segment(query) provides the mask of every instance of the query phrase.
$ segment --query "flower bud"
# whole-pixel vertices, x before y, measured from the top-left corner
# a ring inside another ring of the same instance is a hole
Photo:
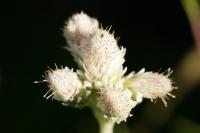
[[[53,95],[53,98],[59,101],[65,102],[72,101],[73,101],[73,99],[78,93],[81,87],[81,83],[77,76],[78,75],[67,67],[66,67],[61,69],[51,70],[47,71],[46,80],[48,82],[50,90],[53,93],[49,96]],[[49,98],[48,96],[47,98]]]
[[[90,17],[86,14],[82,12],[77,14],[73,15],[68,21],[67,20],[63,31],[63,35],[67,41],[71,49],[77,54],[81,51],[78,50],[81,49],[78,47],[83,47],[89,43],[90,39],[95,33],[98,28],[98,21],[95,19]]]
[[[138,103],[135,101],[131,100],[132,93],[127,89],[117,88],[117,86],[112,86],[105,88],[101,88],[101,89],[99,93],[98,102],[98,106],[102,111],[105,115],[105,117],[111,118],[112,121],[119,123],[122,121],[126,121],[127,117],[131,116],[131,113],[130,115],[131,109]]]
[[[165,98],[167,98],[167,95],[174,97],[174,96],[169,93],[175,88],[172,85],[172,81],[168,78],[171,73],[169,70],[167,75],[157,73],[149,72],[140,71],[139,73],[134,75],[133,77],[128,80],[126,84],[127,84],[128,88],[130,88],[134,91],[139,93],[143,95],[144,98],[147,98],[153,100],[159,98],[161,98],[165,106],[167,106],[167,102],[166,102]]]
[[[108,31],[100,29],[95,33],[91,39],[91,43],[90,48],[86,50],[86,51],[83,55],[83,63],[85,66],[88,73],[95,79],[99,79],[105,81],[106,81],[114,77],[116,77],[121,78],[121,77],[123,74],[123,69],[124,57],[126,50],[123,48],[120,49],[117,44],[117,42],[112,33],[111,35]]]
[[[112,78],[114,80],[121,77],[124,73],[123,74],[123,69],[124,57],[126,50],[123,48],[120,49],[117,44],[117,42],[113,35],[109,33],[109,31],[104,30],[98,27],[98,21],[95,19],[90,17],[83,13],[79,13],[81,14],[76,14],[71,17],[66,23],[66,25],[64,29],[64,36],[68,42],[68,43],[70,47],[69,49],[81,68],[86,72],[86,76],[90,81],[93,80],[107,81]]]

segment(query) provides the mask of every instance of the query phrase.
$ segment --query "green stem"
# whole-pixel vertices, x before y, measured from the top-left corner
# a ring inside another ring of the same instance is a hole
[[[99,129],[100,133],[113,133],[114,123],[115,122],[110,121],[105,118],[104,118],[102,113],[95,109],[94,111],[93,109],[93,112],[97,120],[99,125]]]
[[[87,106],[91,108],[96,119],[98,123],[99,127],[99,129],[100,133],[113,133],[114,124],[115,124],[114,122],[110,121],[111,120],[105,118],[103,115],[102,111],[95,105],[97,105],[96,96],[97,98],[96,94],[92,94],[94,95],[91,95],[89,99],[88,98]]]
[[[181,0],[183,7],[190,21],[192,21],[196,18],[200,16],[200,4],[199,6],[200,3],[198,3],[198,0]]]
[[[182,4],[183,7],[186,13],[190,23],[194,38],[195,42],[195,45],[196,43],[198,49],[200,50],[200,1],[198,0],[181,0]]]

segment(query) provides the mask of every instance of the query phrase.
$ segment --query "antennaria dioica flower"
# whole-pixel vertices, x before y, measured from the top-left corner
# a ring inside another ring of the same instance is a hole
[[[98,21],[94,18],[93,18],[82,12],[75,14],[66,21],[63,31],[63,35],[66,40],[68,45],[67,48],[71,53],[79,67],[79,69],[75,71],[66,67],[60,69],[56,68],[55,70],[48,70],[46,74],[45,79],[49,86],[48,94],[50,91],[52,93],[48,96],[44,95],[47,99],[52,96],[53,99],[60,101],[64,105],[78,107],[90,107],[98,121],[101,133],[112,133],[114,124],[124,121],[129,117],[133,115],[129,114],[133,108],[145,98],[152,100],[159,98],[161,98],[165,105],[167,105],[166,98],[168,96],[175,97],[170,93],[175,87],[172,86],[172,82],[169,78],[171,72],[170,68],[166,74],[162,73],[145,72],[144,68],[138,73],[133,72],[125,76],[126,69],[123,66],[126,49],[118,46],[117,41],[109,31],[99,27]]]

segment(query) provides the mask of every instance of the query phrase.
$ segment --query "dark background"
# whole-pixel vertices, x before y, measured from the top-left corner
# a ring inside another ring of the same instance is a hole
[[[34,0],[32,1],[8,1],[5,5],[1,5],[3,10],[2,28],[3,34],[0,46],[0,59],[1,63],[0,70],[0,94],[1,106],[0,104],[1,119],[0,132],[4,132],[35,133],[39,132],[46,133],[81,133],[85,132],[89,133],[93,133],[97,132],[98,127],[96,122],[89,109],[80,110],[69,107],[63,107],[59,102],[44,99],[43,96],[48,89],[46,84],[32,84],[36,80],[43,80],[42,76],[47,69],[47,66],[54,68],[54,63],[61,66],[77,67],[68,51],[62,49],[66,44],[62,34],[62,30],[65,20],[74,13],[83,11],[91,16],[96,17],[104,27],[112,25],[116,37],[120,37],[119,45],[127,48],[126,61],[125,66],[128,66],[128,72],[133,71],[137,71],[144,67],[148,70],[159,71],[160,69],[163,71],[170,67],[174,70],[184,55],[194,44],[188,21],[183,9],[179,0],[139,0],[122,0],[65,0]],[[199,89],[194,89],[175,111],[172,117],[180,114],[185,116],[200,125],[199,108]],[[127,121],[128,128],[132,130],[131,126],[138,122],[140,118],[140,113],[147,102],[147,100],[133,110],[134,116]],[[166,124],[159,128],[156,132],[170,132],[169,120]]]

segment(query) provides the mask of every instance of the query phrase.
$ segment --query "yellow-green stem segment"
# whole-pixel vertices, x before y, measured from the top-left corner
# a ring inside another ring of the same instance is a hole
[[[200,16],[200,2],[197,0],[181,0],[183,7],[190,21],[191,21],[196,18]]]
[[[97,96],[94,92],[92,96],[91,95],[87,102],[87,106],[91,108],[96,119],[98,123],[99,127],[99,133],[114,133],[113,130],[114,132],[114,128],[115,122],[112,121],[107,118],[106,119],[103,115],[103,113],[97,106],[97,101],[93,99],[96,99]]]
[[[103,117],[103,114],[97,110],[93,110],[93,112],[97,120],[99,125],[99,129],[100,133],[113,133],[114,124],[116,124],[114,122],[110,121]]]

